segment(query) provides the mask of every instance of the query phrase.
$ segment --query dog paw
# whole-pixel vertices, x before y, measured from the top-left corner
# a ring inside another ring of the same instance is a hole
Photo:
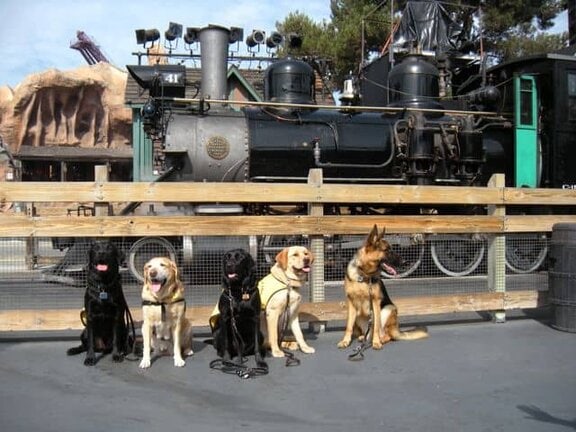
[[[186,363],[185,360],[184,360],[180,358],[175,358],[174,361],[174,366],[178,367],[182,367],[185,366]]]
[[[186,357],[192,356],[194,353],[195,352],[191,349],[184,351],[183,355]]]
[[[122,354],[113,354],[112,359],[114,362],[118,363],[123,362],[124,358],[124,355]]]
[[[347,348],[349,346],[351,341],[349,340],[342,340],[337,344],[338,348],[342,348],[340,349]]]
[[[276,358],[281,358],[285,357],[285,353],[281,350],[272,350],[272,356]]]
[[[372,348],[376,350],[379,350],[383,348],[383,344],[379,341],[377,341],[372,343]]]
[[[84,365],[87,366],[94,366],[96,363],[96,358],[94,357],[86,357],[84,361]]]
[[[301,348],[300,348],[302,352],[309,354],[315,353],[315,349],[313,347],[309,346],[301,346]]]
[[[145,359],[143,358],[140,363],[139,366],[139,367],[143,369],[148,368],[150,367],[151,363],[150,359]]]

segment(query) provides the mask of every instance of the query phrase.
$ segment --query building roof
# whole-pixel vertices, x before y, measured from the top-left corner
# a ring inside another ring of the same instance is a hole
[[[264,100],[264,85],[265,69],[261,68],[247,69],[240,69],[232,64],[228,71],[228,80],[236,79],[239,84],[245,88],[246,92],[252,96],[254,100]],[[142,105],[148,100],[148,92],[141,89],[132,76],[128,73],[125,95],[125,103],[128,105]],[[201,69],[197,68],[186,68],[186,79],[185,98],[196,98],[199,91],[201,79]],[[334,100],[330,91],[328,91],[322,82],[320,77],[316,72],[316,81],[315,86],[317,103],[322,104],[334,104]]]

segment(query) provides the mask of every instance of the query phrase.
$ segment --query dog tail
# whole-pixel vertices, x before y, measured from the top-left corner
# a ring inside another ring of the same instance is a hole
[[[406,341],[423,339],[429,336],[427,329],[424,327],[417,327],[413,329],[405,331],[400,331],[399,327],[393,327],[390,331],[390,335],[393,340],[398,341]]]

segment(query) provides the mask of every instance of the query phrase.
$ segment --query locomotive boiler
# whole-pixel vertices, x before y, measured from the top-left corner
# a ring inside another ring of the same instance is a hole
[[[139,84],[150,92],[150,99],[142,110],[145,129],[153,138],[162,141],[167,167],[174,169],[173,181],[295,181],[306,180],[310,168],[322,168],[326,182],[363,182],[388,184],[441,185],[482,185],[499,166],[504,150],[501,144],[484,131],[486,122],[479,121],[478,105],[447,111],[440,100],[441,77],[438,69],[420,54],[408,55],[390,71],[385,84],[394,90],[391,103],[384,107],[332,106],[316,106],[314,93],[315,73],[313,67],[304,61],[289,57],[273,62],[266,71],[264,80],[264,103],[256,103],[237,111],[226,98],[227,47],[230,39],[230,30],[220,26],[209,26],[199,31],[202,60],[202,79],[199,97],[194,101],[185,101],[185,67],[176,65],[128,66],[129,71]],[[497,88],[488,86],[474,93],[475,100],[482,102],[481,108],[495,106],[499,96]],[[494,114],[491,127],[505,128],[509,123]]]

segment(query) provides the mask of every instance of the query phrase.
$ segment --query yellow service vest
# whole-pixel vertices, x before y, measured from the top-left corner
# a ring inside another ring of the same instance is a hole
[[[267,276],[260,280],[258,284],[258,288],[260,295],[262,310],[265,310],[268,302],[274,294],[278,292],[283,290],[287,290],[288,287],[286,283],[282,281],[277,279],[273,274],[268,274]]]

